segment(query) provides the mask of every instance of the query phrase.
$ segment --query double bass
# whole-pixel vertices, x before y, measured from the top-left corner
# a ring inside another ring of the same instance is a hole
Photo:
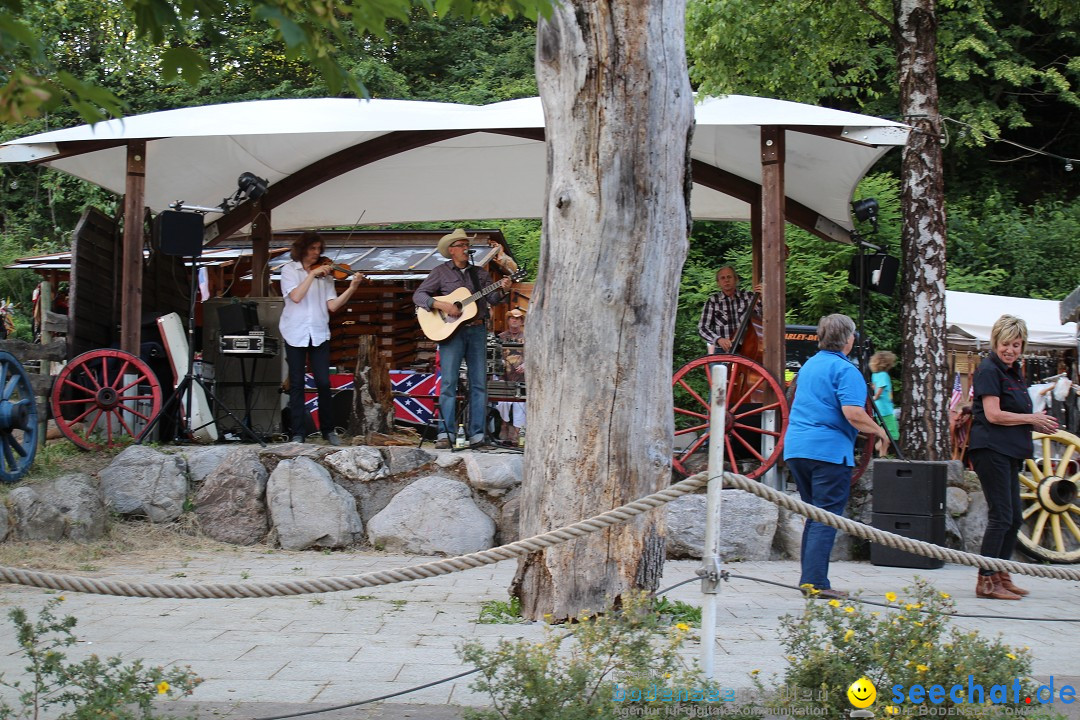
[[[752,300],[741,319],[730,349],[726,354],[736,354],[754,362],[758,365],[762,365],[764,348],[763,339],[763,326],[761,318],[756,312],[761,300],[759,293],[754,292]],[[762,376],[758,373],[736,365],[737,369],[729,380],[728,395],[728,407],[736,407],[745,402],[763,402],[764,398]]]

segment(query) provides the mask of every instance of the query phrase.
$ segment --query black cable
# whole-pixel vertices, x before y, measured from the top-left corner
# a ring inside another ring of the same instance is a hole
[[[282,715],[257,718],[254,720],[280,720],[346,709],[394,698],[448,682],[480,672],[484,668],[475,668],[454,675],[404,690],[369,699],[331,707]],[[701,580],[695,577],[680,582],[658,591],[654,595],[659,596],[684,585]],[[571,635],[571,633],[566,633],[560,641]]]
[[[1076,623],[1080,622],[1080,618],[1050,618],[1004,615],[978,614],[953,612],[949,613],[939,612],[931,613],[928,609],[918,608],[921,613],[960,618],[1007,620],[1033,621],[1038,622],[1055,622]],[[725,571],[721,573],[721,579],[728,580],[732,578],[748,580],[794,590],[804,595],[806,594],[801,587],[756,577],[732,574]],[[897,605],[885,602],[867,600],[854,596],[843,599],[847,602],[857,603],[887,608],[896,608]]]

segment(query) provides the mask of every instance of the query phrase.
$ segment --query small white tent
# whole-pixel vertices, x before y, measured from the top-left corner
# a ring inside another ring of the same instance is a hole
[[[1077,344],[1077,324],[1073,322],[1061,324],[1059,316],[1060,301],[988,295],[946,290],[946,314],[948,341],[950,347],[956,349],[990,349],[990,332],[995,321],[1003,314],[1008,314],[1021,318],[1026,322],[1028,330],[1028,347],[1033,350],[1044,350],[1060,348],[1075,348]]]

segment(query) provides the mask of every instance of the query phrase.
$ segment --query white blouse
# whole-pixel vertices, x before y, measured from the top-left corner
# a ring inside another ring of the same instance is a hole
[[[279,323],[279,329],[282,337],[287,344],[296,347],[307,347],[309,343],[317,346],[330,339],[328,301],[337,297],[333,278],[329,276],[314,278],[304,298],[298,303],[293,301],[289,296],[292,290],[301,284],[307,275],[301,261],[291,261],[281,268],[280,286],[284,301],[284,307]]]

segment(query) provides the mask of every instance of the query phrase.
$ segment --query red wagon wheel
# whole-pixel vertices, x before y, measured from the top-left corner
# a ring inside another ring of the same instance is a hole
[[[782,456],[783,436],[787,426],[789,410],[782,387],[771,374],[755,362],[736,355],[710,355],[693,360],[677,371],[673,379],[675,424],[675,437],[694,438],[682,449],[675,451],[672,468],[685,476],[706,468],[709,438],[711,365],[724,364],[728,366],[728,381],[726,399],[726,419],[723,454],[725,470],[740,472],[739,461],[756,466],[743,474],[752,479],[760,476],[775,464]],[[762,426],[766,411],[776,411],[777,416],[774,430]],[[764,404],[756,400],[764,390],[770,390],[774,400]],[[775,441],[771,451],[764,452],[762,440],[769,436]]]
[[[83,353],[65,366],[54,382],[50,400],[51,411],[61,432],[79,447],[91,450],[120,445],[132,438],[160,411],[162,394],[159,382],[151,369],[139,358],[123,351],[104,349]]]

